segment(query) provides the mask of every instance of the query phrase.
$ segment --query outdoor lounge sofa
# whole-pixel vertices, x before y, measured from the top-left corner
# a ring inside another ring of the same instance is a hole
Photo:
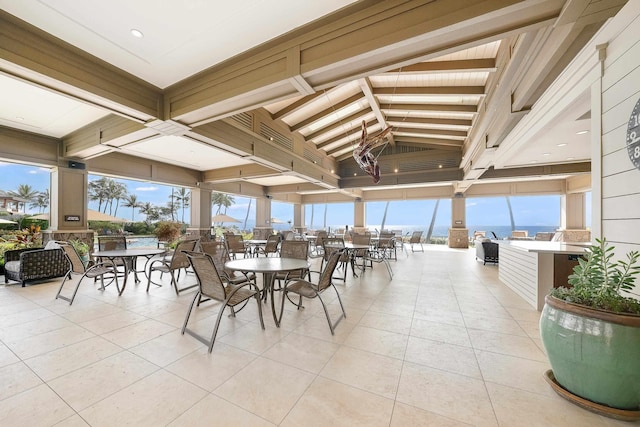
[[[47,249],[41,248],[35,249],[26,249],[10,250],[5,252],[5,284],[10,280],[19,282],[24,287],[27,282],[31,282],[49,279],[64,276],[68,271],[69,267],[68,262],[61,249]]]

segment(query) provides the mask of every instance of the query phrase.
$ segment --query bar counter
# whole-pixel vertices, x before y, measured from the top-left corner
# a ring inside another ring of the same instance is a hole
[[[523,298],[540,312],[544,305],[544,297],[554,287],[566,285],[568,275],[572,273],[573,267],[577,262],[579,255],[583,254],[586,248],[590,246],[590,242],[561,242],[507,240],[499,242],[499,280]]]

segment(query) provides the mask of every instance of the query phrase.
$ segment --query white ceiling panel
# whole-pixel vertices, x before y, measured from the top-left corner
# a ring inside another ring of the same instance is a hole
[[[177,136],[164,136],[146,140],[125,146],[120,150],[124,153],[140,157],[148,158],[167,163],[191,168],[203,171],[220,168],[243,165],[253,163],[238,156],[194,140]]]
[[[52,137],[60,138],[81,127],[109,114],[109,112],[41,88],[5,75],[0,73],[0,125],[11,127]]]
[[[250,0],[216,1],[191,0],[175,1],[137,0],[82,1],[74,0],[32,0],[26,1],[0,0],[2,9],[108,62],[157,86],[163,88],[260,44],[350,4],[354,0],[327,0],[310,2],[295,0]],[[136,38],[131,33],[132,28],[141,31],[145,37]]]

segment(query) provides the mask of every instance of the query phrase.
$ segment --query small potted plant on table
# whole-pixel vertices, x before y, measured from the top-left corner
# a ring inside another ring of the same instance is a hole
[[[588,249],[584,258],[580,259],[568,281],[572,287],[554,288],[546,298],[540,321],[540,333],[552,370],[546,373],[547,380],[558,394],[587,409],[615,418],[629,420],[640,419],[640,301],[622,293],[633,290],[636,276],[640,271],[638,264],[640,253],[636,251],[629,252],[624,260],[615,260],[613,249],[603,238]]]

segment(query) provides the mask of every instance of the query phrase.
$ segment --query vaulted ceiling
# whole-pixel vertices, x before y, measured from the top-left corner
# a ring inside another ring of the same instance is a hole
[[[43,0],[31,3],[0,0],[0,91],[0,158],[58,164],[68,159],[86,162],[92,172],[193,186],[197,182],[212,189],[249,194],[297,195],[299,201],[315,193],[334,193],[342,197],[362,197],[379,190],[393,198],[391,189],[444,185],[451,194],[491,180],[519,180],[542,174],[550,178],[590,172],[588,135],[575,135],[589,126],[589,98],[584,97],[559,117],[554,127],[531,148],[517,151],[497,166],[492,159],[496,148],[600,26],[623,7],[624,0],[357,1],[328,1],[305,5],[297,1],[184,2],[158,5],[151,0],[131,2],[121,0],[81,6],[70,0]],[[359,139],[363,121],[370,135],[390,126],[389,138],[374,151],[382,171],[382,182],[375,187],[350,156]],[[11,140],[56,145],[56,158],[25,154]],[[129,36],[131,28],[145,33],[142,39]]]

